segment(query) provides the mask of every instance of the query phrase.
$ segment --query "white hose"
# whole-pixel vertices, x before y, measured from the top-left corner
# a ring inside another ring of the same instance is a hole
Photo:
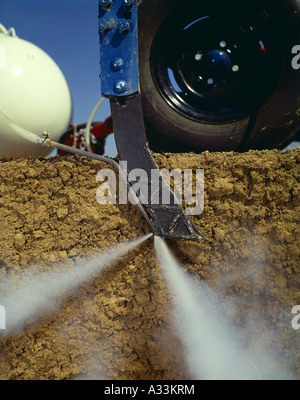
[[[105,99],[103,96],[97,103],[89,117],[86,127],[85,132],[85,140],[88,152],[92,152],[91,146],[90,143],[90,131],[93,120],[94,117],[96,113],[105,100]]]
[[[85,151],[55,142],[51,141],[50,137],[46,131],[40,137],[31,132],[21,127],[13,122],[0,111],[0,122],[1,122],[8,126],[13,130],[20,136],[30,141],[44,146],[51,147],[75,154],[92,158],[101,161],[105,162],[114,166],[117,171],[119,171],[121,177],[126,184],[130,194],[146,220],[151,230],[153,230],[151,222],[139,199],[131,186],[127,180],[127,176],[122,169],[118,163],[113,159],[90,152]]]
[[[11,129],[20,136],[36,144],[38,143],[38,136],[31,132],[21,127],[15,123],[10,120],[7,116],[0,111],[0,121]]]
[[[21,127],[12,121],[4,114],[0,111],[0,121],[11,129],[20,136],[34,143],[38,143],[38,136],[31,132]],[[87,124],[86,136],[86,140],[87,146],[90,152],[92,152],[90,145],[90,140],[88,142],[87,137],[90,139],[90,128],[95,114],[100,106],[104,102],[105,98],[101,98],[99,102],[98,102],[90,116],[89,120]],[[0,29],[2,29],[1,27],[0,25]]]

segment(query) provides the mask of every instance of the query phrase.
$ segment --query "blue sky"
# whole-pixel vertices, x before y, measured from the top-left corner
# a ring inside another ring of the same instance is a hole
[[[99,77],[100,71],[98,24],[98,0],[0,0],[0,22],[7,28],[14,27],[18,37],[33,43],[49,54],[61,69],[69,85],[72,94],[74,111],[73,118],[73,123],[85,123],[101,95],[100,81]],[[101,121],[110,115],[109,101],[106,101],[96,115],[94,120]],[[116,150],[113,135],[110,135],[106,145],[106,154],[113,157],[116,155]]]

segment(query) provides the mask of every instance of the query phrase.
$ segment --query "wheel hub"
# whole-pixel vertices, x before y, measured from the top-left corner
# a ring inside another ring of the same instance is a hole
[[[230,56],[223,51],[218,49],[213,50],[209,51],[204,55],[200,61],[199,70],[200,68],[199,80],[205,82],[210,85],[217,84],[226,80],[231,70],[231,60]]]
[[[280,52],[278,45],[280,40],[276,41],[276,26],[266,10],[258,8],[248,14],[234,15],[222,11],[210,10],[204,11],[202,5],[192,12],[188,10],[184,16],[181,9],[169,16],[162,25],[154,40],[151,53],[151,64],[153,77],[161,94],[168,104],[178,112],[191,119],[202,122],[217,123],[226,123],[244,119],[250,116],[270,95],[279,80],[284,64],[284,57],[279,56]]]

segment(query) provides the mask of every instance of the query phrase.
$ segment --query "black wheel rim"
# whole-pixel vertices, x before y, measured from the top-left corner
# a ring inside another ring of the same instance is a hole
[[[232,8],[227,1],[228,8],[213,6],[205,8],[196,3],[188,8],[180,7],[166,18],[157,33],[153,42],[150,59],[153,78],[160,93],[166,102],[179,113],[190,119],[206,123],[227,123],[243,119],[249,116],[268,99],[279,81],[285,63],[284,48],[284,38],[278,32],[278,16],[274,8],[270,9],[261,5],[261,0],[260,5],[242,9]]]

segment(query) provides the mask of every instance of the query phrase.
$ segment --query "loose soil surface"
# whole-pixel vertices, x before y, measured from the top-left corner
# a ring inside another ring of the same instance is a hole
[[[192,221],[210,241],[205,243],[178,240],[168,242],[169,246],[191,277],[195,285],[204,281],[236,306],[233,318],[238,329],[245,329],[244,345],[254,346],[262,338],[280,364],[289,365],[300,378],[300,331],[292,328],[292,308],[300,303],[300,244],[299,240],[300,226],[300,149],[287,151],[251,151],[247,153],[155,154],[155,158],[161,169],[205,169],[205,199],[204,212],[198,216],[191,216]],[[173,300],[156,259],[152,238],[109,268],[95,280],[84,283],[65,299],[55,313],[28,320],[23,331],[7,338],[4,331],[0,331],[0,380],[56,379],[188,379],[183,347],[172,317]],[[11,276],[17,282],[21,280],[23,272],[30,270],[40,274],[59,268],[64,263],[72,265],[112,245],[148,233],[149,228],[135,205],[99,205],[96,199],[97,188],[96,175],[100,168],[108,168],[105,164],[78,156],[52,158],[5,160],[0,161],[0,278]],[[265,371],[257,370],[258,378],[263,378]],[[7,293],[14,288],[7,286]]]

